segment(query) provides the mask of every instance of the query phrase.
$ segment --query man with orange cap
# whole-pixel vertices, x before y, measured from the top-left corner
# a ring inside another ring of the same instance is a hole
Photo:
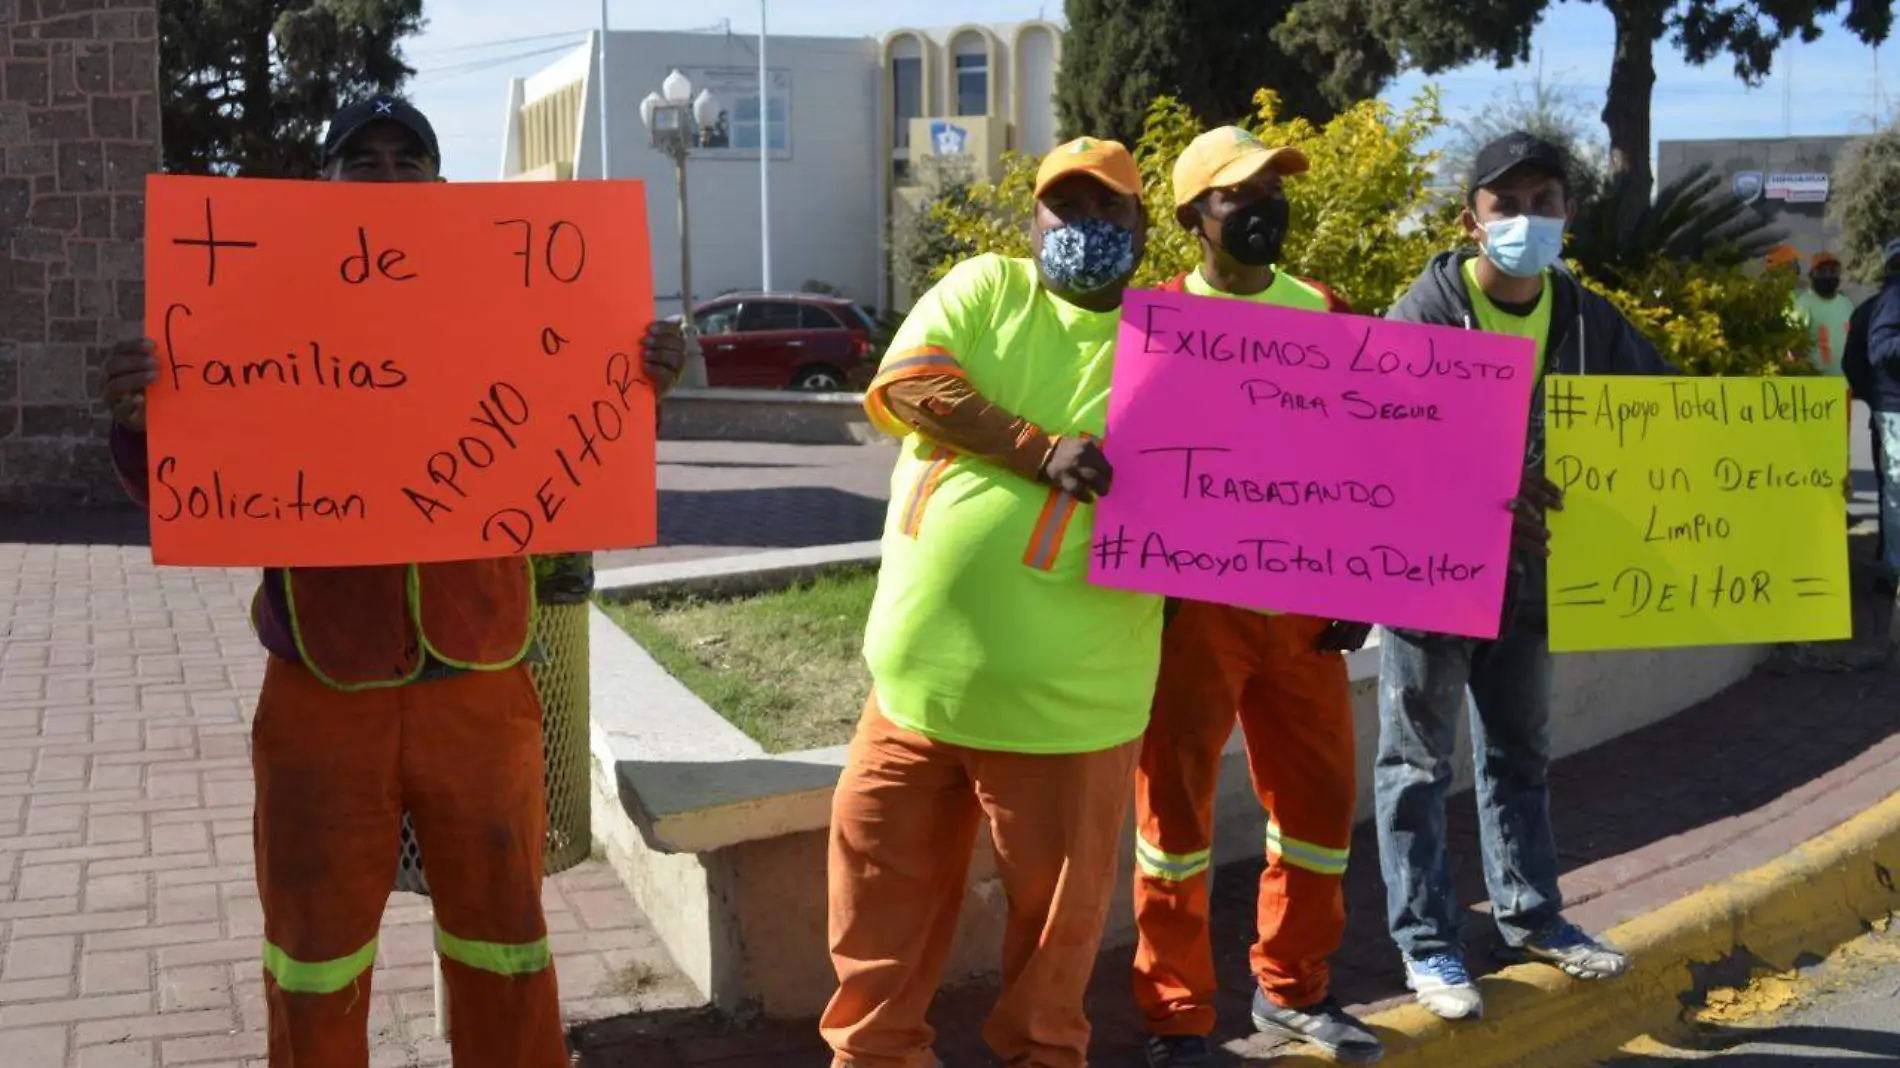
[[[1147,1057],[1151,1068],[1211,1065],[1217,985],[1209,940],[1208,905],[1214,801],[1222,750],[1238,720],[1244,734],[1252,781],[1266,812],[1266,865],[1258,889],[1252,1021],[1262,1032],[1307,1041],[1343,1063],[1371,1063],[1382,1056],[1381,1043],[1330,996],[1328,958],[1341,943],[1345,919],[1343,889],[1357,788],[1351,696],[1343,653],[1364,643],[1368,626],[1205,603],[1170,604],[1158,687],[1137,773],[1135,906],[1139,938],[1133,984],[1151,1034]],[[1202,265],[1162,288],[1319,312],[1350,312],[1345,302],[1324,286],[1276,269],[1291,219],[1282,181],[1308,170],[1308,159],[1295,147],[1270,148],[1246,130],[1229,126],[1202,134],[1187,147],[1172,171],[1176,219],[1200,243]]]
[[[1832,253],[1822,251],[1810,260],[1808,289],[1795,294],[1793,317],[1808,330],[1810,339],[1809,360],[1822,375],[1836,376],[1842,374],[1841,360],[1855,303],[1841,294],[1842,270],[1840,262]]]
[[[829,850],[829,939],[839,986],[820,1023],[840,1068],[923,1068],[936,1064],[926,1015],[955,935],[974,839],[986,816],[1008,905],[1000,999],[982,1034],[1004,1063],[1025,1068],[1084,1068],[1090,1031],[1082,1002],[1117,879],[1120,834],[1159,660],[1162,600],[1087,583],[1087,553],[1096,498],[1110,491],[1112,470],[1102,450],[1122,291],[1140,262],[1147,237],[1139,169],[1123,145],[1084,138],[1053,150],[1038,173],[1031,259],[983,255],[960,264],[920,300],[896,336],[865,399],[873,423],[902,441],[864,650],[874,685],[834,797]]]

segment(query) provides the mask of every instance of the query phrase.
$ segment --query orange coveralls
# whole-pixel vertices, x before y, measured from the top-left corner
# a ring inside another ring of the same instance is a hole
[[[835,1067],[923,1068],[922,1054],[937,1037],[925,1019],[953,941],[975,837],[988,819],[998,868],[1011,907],[1002,943],[1002,994],[981,1035],[1008,1064],[1081,1066],[1091,1028],[1080,1011],[1113,894],[1118,844],[1138,742],[1096,752],[1047,755],[978,750],[933,740],[898,727],[883,716],[874,693],[866,705],[835,800],[829,860],[831,953],[841,985],[821,1018],[820,1029],[835,1052]],[[924,372],[875,385],[890,412],[933,441],[1033,480],[1057,442],[1053,435],[985,399],[963,376]]]
[[[541,899],[546,821],[541,705],[527,666],[535,588],[528,559],[403,566],[267,570],[253,607],[253,622],[270,655],[252,729],[256,874],[264,917],[263,961],[270,1068],[367,1068],[371,980],[382,916],[398,872],[402,811],[409,809],[426,862],[453,1025],[449,1043],[456,1068],[565,1068],[569,1061]],[[120,480],[137,503],[148,503],[144,438],[115,426],[111,445]]]
[[[1204,1036],[1214,1031],[1216,982],[1208,927],[1214,797],[1223,749],[1237,721],[1244,734],[1251,778],[1268,818],[1264,844],[1267,862],[1258,887],[1256,940],[1251,965],[1264,994],[1279,1005],[1304,1009],[1328,996],[1329,958],[1342,941],[1345,918],[1343,888],[1357,787],[1352,705],[1344,655],[1316,648],[1329,621],[1198,602],[1181,602],[1166,627],[1157,693],[1138,768],[1135,799],[1137,831],[1135,995],[1151,1034]],[[1310,280],[1328,298],[1331,311],[1350,312],[1344,301]],[[1179,291],[1180,279],[1161,288]]]

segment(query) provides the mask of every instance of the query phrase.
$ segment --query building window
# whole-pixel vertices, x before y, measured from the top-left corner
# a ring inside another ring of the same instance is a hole
[[[575,82],[521,107],[522,155],[522,170],[533,171],[543,167],[574,163],[582,86]]]
[[[923,74],[921,57],[899,57],[891,60],[894,147],[901,149],[909,147],[910,120],[923,117]]]
[[[701,131],[700,149],[713,152],[756,153],[760,146],[760,115],[758,78],[755,68],[689,68],[681,68],[696,90],[709,89],[720,106],[719,116],[713,124]],[[791,145],[789,121],[791,90],[789,72],[773,69],[769,74],[771,89],[769,105],[765,111],[769,149],[775,153],[789,152]]]
[[[749,96],[736,100],[731,110],[731,134],[730,147],[736,150],[757,150],[760,144],[759,123],[759,101],[756,91]],[[784,98],[774,95],[767,109],[767,127],[770,138],[770,150],[783,151],[789,147],[789,131]]]
[[[989,83],[988,57],[986,51],[973,54],[960,54],[955,57],[956,69],[956,80],[957,116],[979,116],[988,114],[988,93]]]

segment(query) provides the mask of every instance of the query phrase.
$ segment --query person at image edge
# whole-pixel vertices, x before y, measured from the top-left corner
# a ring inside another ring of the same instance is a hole
[[[256,872],[264,915],[263,965],[268,1016],[268,1063],[274,1068],[367,1068],[371,976],[381,919],[397,873],[401,813],[407,808],[428,861],[440,956],[448,988],[453,1063],[459,1068],[565,1068],[569,1062],[541,899],[545,826],[542,713],[526,662],[534,658],[532,561],[518,557],[439,564],[267,570],[253,602],[252,621],[269,658],[253,726]],[[439,144],[428,119],[402,100],[380,95],[344,109],[330,122],[323,146],[324,180],[355,182],[438,182]],[[113,461],[129,495],[148,506],[144,394],[159,372],[152,341],[118,345],[104,368]],[[643,342],[644,369],[658,396],[676,379],[686,351],[676,324],[652,324]]]

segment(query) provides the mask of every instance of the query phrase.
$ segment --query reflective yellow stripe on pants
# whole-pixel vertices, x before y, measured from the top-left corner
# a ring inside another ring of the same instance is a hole
[[[264,967],[282,990],[295,993],[316,994],[330,994],[344,989],[372,967],[379,942],[373,938],[369,943],[351,954],[331,960],[310,962],[297,960],[282,949],[266,940],[263,949]]]
[[[547,938],[520,944],[497,943],[462,939],[438,927],[436,933],[437,950],[443,957],[471,968],[506,976],[527,975],[547,969],[553,963]]]
[[[1149,843],[1138,834],[1136,840],[1136,851],[1138,866],[1144,875],[1168,882],[1182,882],[1208,870],[1211,860],[1211,851],[1206,849],[1188,853],[1176,854],[1168,853]]]

